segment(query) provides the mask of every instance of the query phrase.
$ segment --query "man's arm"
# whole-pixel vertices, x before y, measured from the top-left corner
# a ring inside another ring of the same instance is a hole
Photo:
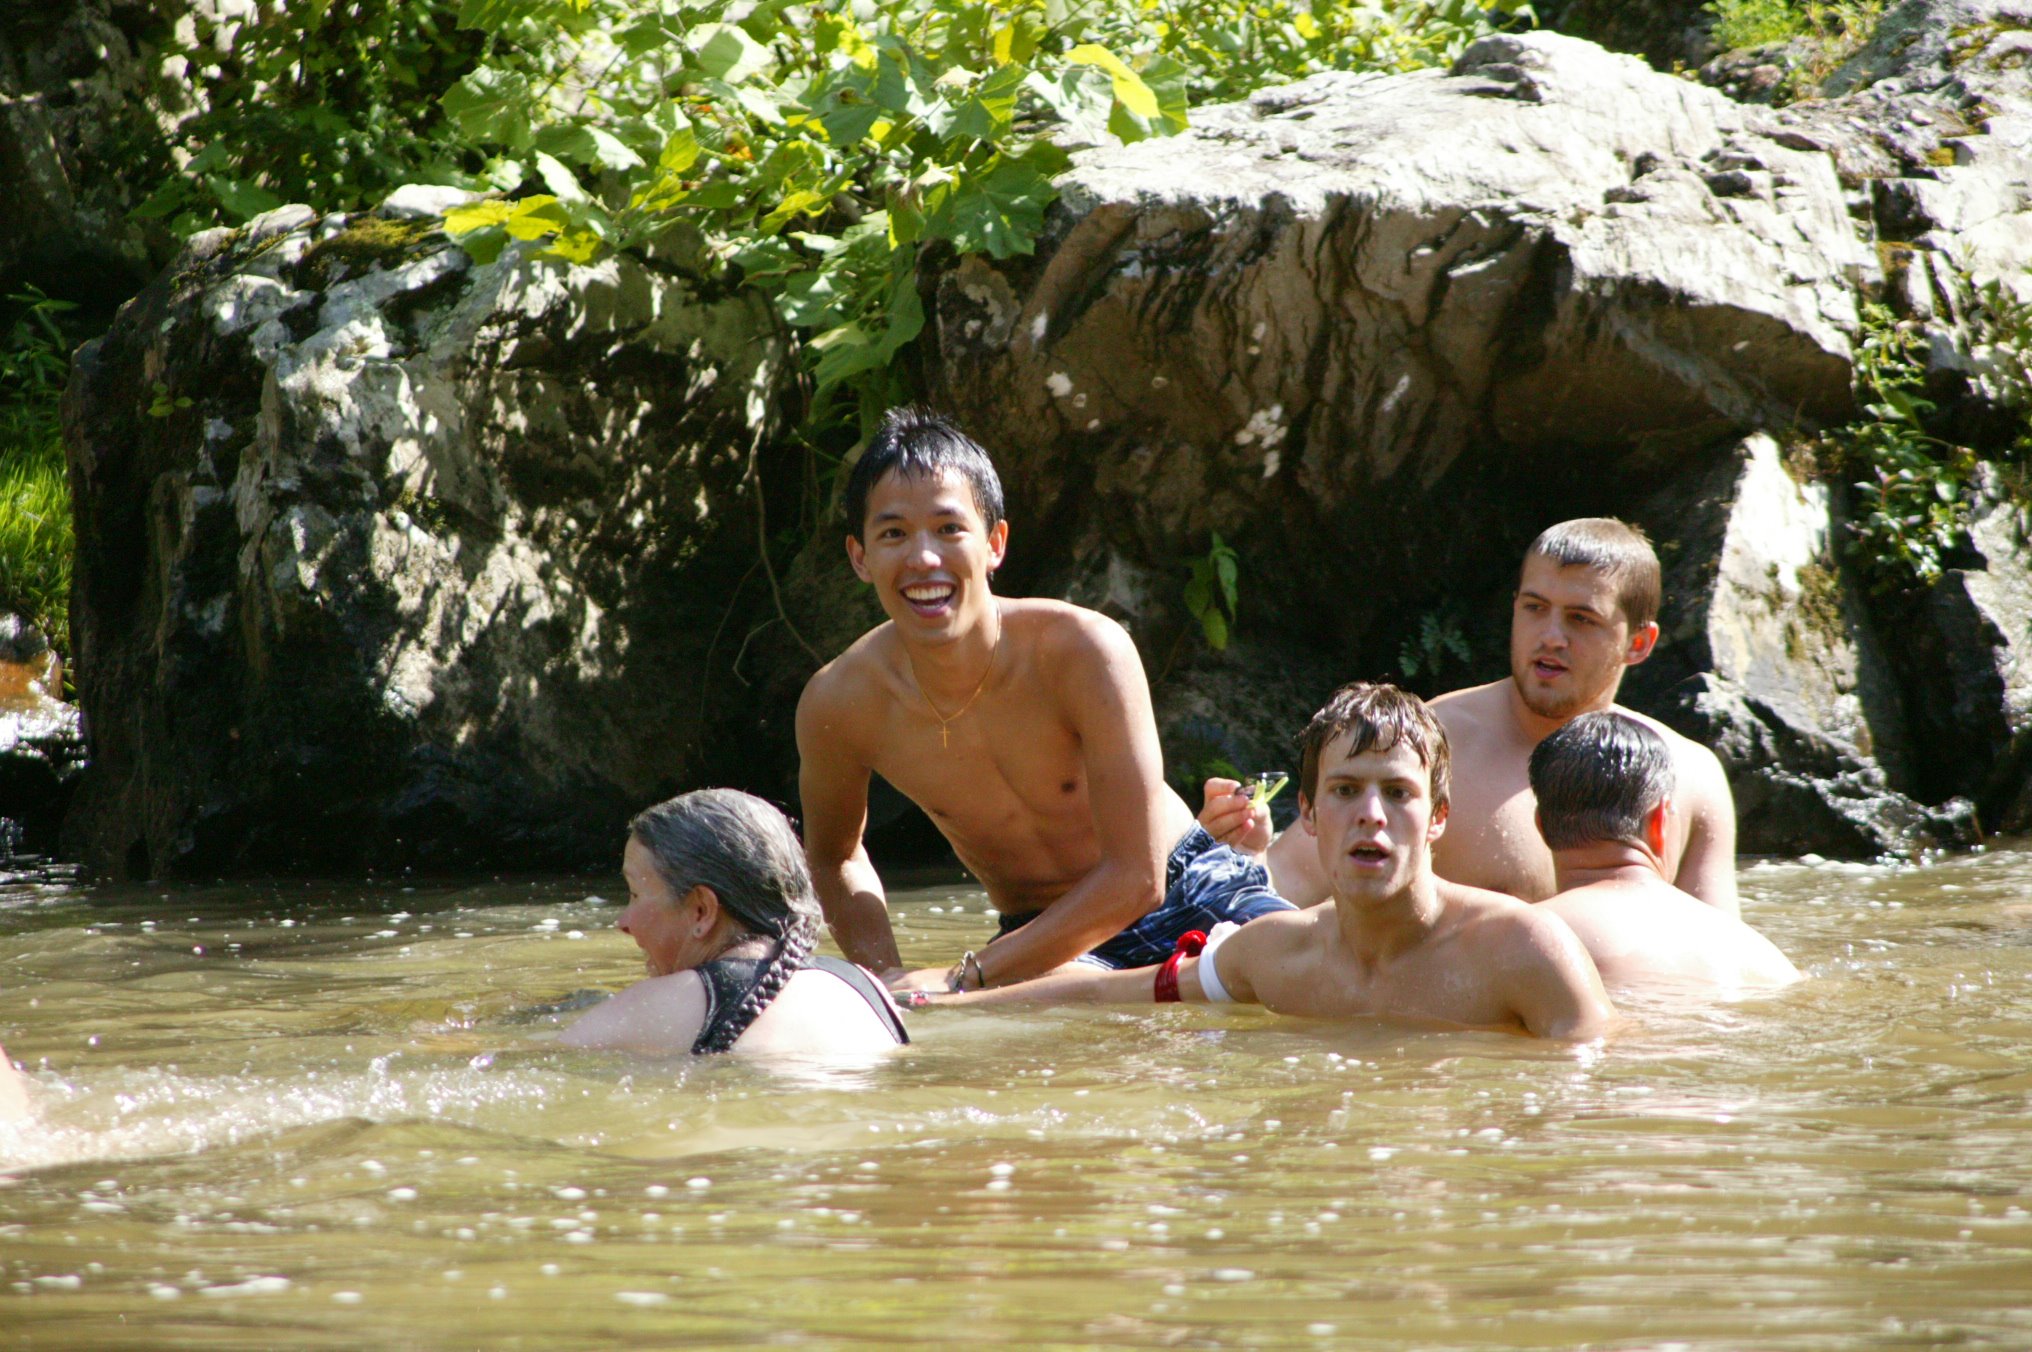
[[[824,916],[845,957],[882,975],[900,971],[902,966],[889,918],[882,884],[863,847],[870,772],[844,735],[852,722],[830,688],[830,668],[811,679],[800,701],[795,725],[800,761],[799,785],[807,861]]]
[[[1736,819],[1732,794],[1719,760],[1706,748],[1690,742],[1680,745],[1676,758],[1680,780],[1680,796],[1688,817],[1688,836],[1674,882],[1682,890],[1731,917],[1741,917],[1736,875]]]
[[[1110,938],[1161,903],[1165,859],[1172,842],[1163,839],[1165,794],[1161,754],[1146,678],[1135,646],[1120,626],[1097,615],[1078,617],[1070,634],[1053,634],[1048,641],[1061,652],[1039,666],[1057,674],[1057,696],[1082,744],[1090,803],[1101,857],[1093,869],[1034,920],[991,943],[977,955],[988,983],[997,986],[1045,974]]]
[[[1155,999],[1155,984],[1160,965],[1114,970],[1073,963],[1035,979],[993,989],[953,994],[934,993],[935,1005],[1033,1005],[1129,1003],[1152,1003]],[[1177,988],[1181,1002],[1208,1002],[1201,975],[1209,959],[1214,960],[1222,987],[1232,1003],[1257,1003],[1253,976],[1262,961],[1277,949],[1276,927],[1265,923],[1268,917],[1233,930],[1212,954],[1181,958],[1177,970]]]
[[[1580,1041],[1604,1036],[1614,1024],[1617,1016],[1590,956],[1575,933],[1556,916],[1533,907],[1511,916],[1520,926],[1507,964],[1509,994],[1514,1011],[1529,1032],[1538,1037]]]

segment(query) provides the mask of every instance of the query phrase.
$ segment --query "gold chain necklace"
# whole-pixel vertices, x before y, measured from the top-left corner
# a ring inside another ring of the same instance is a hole
[[[992,650],[989,664],[976,688],[957,711],[949,717],[941,714],[922,684],[917,683],[920,695],[939,723],[942,749],[949,749],[949,724],[963,716],[983,691],[987,680],[992,673],[999,650],[1000,631],[998,627],[996,642]]]

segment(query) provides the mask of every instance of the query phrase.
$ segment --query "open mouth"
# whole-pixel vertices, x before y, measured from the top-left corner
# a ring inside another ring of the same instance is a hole
[[[941,613],[949,606],[956,594],[956,587],[951,582],[931,582],[906,585],[900,589],[904,599],[918,613],[929,616]]]
[[[1379,866],[1387,863],[1390,858],[1390,851],[1384,846],[1377,844],[1360,844],[1349,850],[1349,857],[1359,864],[1367,866]]]
[[[1547,681],[1555,680],[1566,672],[1567,668],[1564,664],[1548,658],[1537,658],[1531,665],[1532,671],[1539,679]]]

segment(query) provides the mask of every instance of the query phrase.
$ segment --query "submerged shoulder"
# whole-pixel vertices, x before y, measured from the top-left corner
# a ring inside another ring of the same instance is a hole
[[[689,1051],[704,1023],[706,1000],[702,977],[690,970],[643,979],[591,1009],[562,1033],[560,1040],[564,1045],[593,1048],[624,1048],[643,1051],[676,1053]]]

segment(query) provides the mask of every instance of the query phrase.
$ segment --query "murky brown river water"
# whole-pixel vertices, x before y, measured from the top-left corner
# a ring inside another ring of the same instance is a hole
[[[731,1059],[663,1062],[555,1049],[545,1004],[582,988],[616,989],[640,973],[631,943],[610,929],[618,880],[443,886],[121,889],[0,885],[0,1040],[32,1073],[40,1116],[26,1131],[0,1133],[0,1344],[39,1346],[503,1346],[839,1344],[1804,1348],[2032,1345],[2032,853],[1994,852],[1917,870],[1770,864],[1745,871],[1746,915],[1794,955],[1811,980],[1778,998],[1691,1014],[1630,1009],[1634,1025],[1604,1047],[1574,1051],[1507,1037],[1288,1022],[1250,1011],[924,1012],[913,1045],[874,1064],[770,1070]],[[987,931],[980,894],[933,886],[896,899],[905,959],[940,962]]]

